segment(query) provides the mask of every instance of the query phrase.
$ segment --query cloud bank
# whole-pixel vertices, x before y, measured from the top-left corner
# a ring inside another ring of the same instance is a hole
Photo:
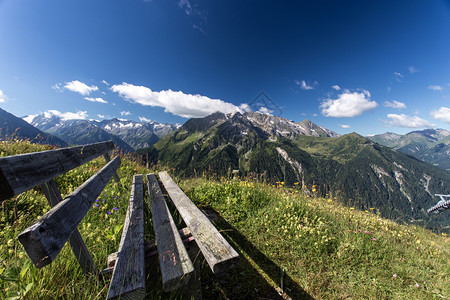
[[[379,105],[374,101],[370,101],[370,95],[369,91],[364,90],[361,92],[351,92],[346,90],[339,95],[337,99],[326,99],[320,106],[322,114],[327,117],[353,117],[361,115],[364,111],[371,110]]]
[[[4,91],[0,90],[0,103],[2,103],[7,102],[5,101],[9,98],[2,92]]]
[[[304,90],[311,90],[315,89],[316,86],[318,86],[318,82],[316,80],[313,85],[308,85],[305,80],[300,81],[296,80],[295,79],[295,83],[300,86],[301,89]]]
[[[407,108],[405,103],[400,102],[395,100],[391,101],[393,102],[386,101],[384,102],[384,106],[387,107],[389,107],[397,109],[405,109]]]
[[[165,90],[161,91],[152,91],[151,89],[144,86],[136,86],[125,82],[118,85],[114,85],[110,88],[112,92],[117,92],[121,97],[129,101],[140,104],[145,106],[160,107],[164,108],[165,112],[169,112],[175,115],[187,118],[204,117],[218,111],[224,113],[242,112],[244,108],[244,104],[239,107],[219,99],[211,99],[205,96],[199,95],[186,94],[180,91]]]
[[[437,85],[430,85],[429,84],[428,89],[436,91],[442,91],[443,89],[441,86]]]
[[[437,110],[433,110],[430,114],[433,119],[439,120],[450,124],[450,108],[446,107],[441,107]]]
[[[99,90],[97,86],[89,86],[77,80],[73,80],[75,81],[67,82],[63,87],[71,91],[76,92],[84,96],[86,96],[90,94],[91,92]],[[55,87],[57,86],[56,84]]]
[[[390,126],[404,127],[411,128],[433,127],[436,124],[433,124],[428,121],[417,116],[412,117],[404,114],[388,114],[387,116],[389,120],[386,123]]]
[[[52,116],[56,116],[61,118],[63,120],[82,119],[86,119],[88,116],[87,111],[78,111],[74,113],[72,112],[67,112],[63,113],[57,110],[46,110],[48,111],[44,112],[44,116],[47,118],[51,118]]]
[[[101,98],[97,97],[98,98],[85,97],[84,99],[88,101],[102,103],[108,103],[107,101]]]

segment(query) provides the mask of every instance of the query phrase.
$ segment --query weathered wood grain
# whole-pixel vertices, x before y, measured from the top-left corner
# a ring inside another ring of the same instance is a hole
[[[147,174],[149,196],[151,200],[151,206],[154,229],[156,236],[157,246],[162,277],[163,285],[165,291],[171,291],[181,286],[188,281],[194,270],[194,268],[171,215],[154,174]]]
[[[62,201],[54,207],[35,223],[19,234],[18,238],[30,258],[37,267],[40,268],[52,262],[56,257],[73,232],[81,221],[96,199],[112,177],[115,170],[119,167],[121,162],[119,157],[117,157],[106,165]]]
[[[203,254],[213,273],[219,273],[239,262],[239,255],[218,231],[210,221],[184,193],[165,171],[159,173],[160,179],[187,226],[189,227],[196,242]]]
[[[157,251],[157,241],[154,239],[147,241],[144,242],[144,246],[145,256],[146,258],[152,255],[153,252]],[[188,227],[179,230],[178,231],[182,240],[184,244],[190,243],[194,241],[194,238],[192,238],[192,235]],[[114,252],[114,253],[109,254],[107,260],[107,267],[110,268],[115,266],[116,261],[118,252]]]
[[[0,158],[0,200],[7,199],[50,180],[91,160],[115,148],[112,141],[98,143],[74,147],[12,156]]]
[[[79,229],[75,229],[69,239],[70,246],[84,273],[85,274],[96,274],[97,272],[92,258],[78,230]],[[51,180],[41,185],[41,188],[49,203],[53,207],[63,200],[54,180]]]
[[[109,289],[107,299],[144,299],[146,292],[145,282],[146,278],[145,274],[144,229],[144,213],[143,208],[144,204],[143,197],[143,175],[134,175],[133,184],[131,192],[130,200],[124,225],[116,261],[115,267],[113,272]]]
[[[116,171],[113,176],[114,180],[119,184],[120,187],[121,185],[120,179],[117,173]],[[111,159],[109,153],[104,153],[103,155],[105,159],[105,160],[107,163],[111,161]]]

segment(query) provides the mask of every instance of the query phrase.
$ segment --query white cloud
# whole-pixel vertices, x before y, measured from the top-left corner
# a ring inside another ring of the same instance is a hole
[[[88,85],[77,80],[73,80],[75,81],[67,82],[63,87],[71,91],[79,93],[84,96],[86,96],[90,94],[91,92],[99,90],[98,89],[98,87],[93,85],[89,87]]]
[[[251,112],[252,110],[252,108],[246,103],[242,103],[239,107],[238,111],[243,112]]]
[[[2,103],[7,102],[5,101],[9,98],[2,92],[4,91],[0,90],[0,103]]]
[[[316,80],[313,85],[308,85],[305,80],[300,81],[296,80],[295,79],[295,83],[300,86],[301,89],[306,90],[311,90],[315,89],[316,86],[318,86],[318,82]]]
[[[273,110],[271,110],[266,107],[262,106],[263,107],[260,107],[258,112],[264,114],[266,114],[271,115],[273,112]]]
[[[384,102],[384,106],[387,107],[389,107],[397,109],[405,109],[407,108],[406,104],[395,100],[391,101],[393,102],[386,101]]]
[[[139,120],[142,122],[151,122],[151,120],[145,117],[139,116]]]
[[[342,125],[338,125],[342,128],[347,129],[351,127],[350,125],[340,124]]]
[[[110,88],[113,92],[117,92],[122,97],[132,102],[138,103],[145,106],[150,106],[163,107],[166,113],[167,112],[187,118],[198,117],[203,117],[218,111],[225,113],[242,112],[242,109],[232,104],[219,99],[211,99],[205,96],[199,95],[186,94],[180,91],[165,90],[157,92],[143,86],[137,86],[127,83],[123,83],[119,85],[114,85]]]
[[[26,121],[26,122],[31,124],[33,120],[37,115],[29,115],[25,117],[22,119]]]
[[[182,9],[184,10],[187,15],[191,15],[193,10],[189,0],[181,0],[178,2],[178,6]]]
[[[53,85],[52,84],[51,88],[56,91],[59,92],[63,92],[63,87],[62,89],[61,83],[57,83]]]
[[[54,115],[55,116],[57,116],[64,120],[79,119],[86,119],[88,115],[87,116],[87,111],[78,111],[74,113],[72,112],[68,112],[62,113],[57,110],[46,110],[48,111],[44,112],[44,116],[47,118],[49,118]]]
[[[334,85],[331,87],[337,91],[341,90],[341,89],[339,85]]]
[[[104,103],[108,103],[107,101],[99,97],[96,98],[86,97],[83,99],[93,102]]]
[[[404,77],[401,73],[397,72],[394,72],[394,77],[398,82],[402,82],[401,81]]]
[[[442,91],[443,89],[441,86],[437,85],[430,85],[429,84],[428,89],[436,91]]]
[[[409,66],[408,69],[410,73],[411,74],[419,72],[420,71],[413,66]]]
[[[110,85],[107,81],[103,80],[102,79],[102,83],[108,86]]]
[[[131,112],[127,111],[122,111],[119,113],[123,116],[126,116],[131,115]]]
[[[338,99],[326,99],[320,106],[322,114],[327,117],[353,117],[361,115],[365,111],[372,109],[379,105],[374,101],[370,101],[370,95],[369,91],[364,90],[361,92],[356,92],[352,93],[346,89],[343,93],[338,96]]]
[[[432,127],[436,125],[434,124],[433,124],[428,121],[417,116],[410,116],[403,114],[388,114],[387,116],[389,120],[389,121],[385,122],[390,126],[404,127],[411,128]]]
[[[450,124],[450,108],[446,107],[441,107],[437,110],[432,110],[430,114],[431,115],[433,119],[439,120]]]
[[[101,119],[105,119],[105,115],[100,114],[96,115]]]

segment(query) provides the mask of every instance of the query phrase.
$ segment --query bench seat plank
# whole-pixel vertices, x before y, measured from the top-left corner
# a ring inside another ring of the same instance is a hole
[[[99,156],[114,149],[114,145],[112,141],[98,143],[80,146],[18,155],[0,158],[0,200],[4,200],[10,198],[34,187],[42,184]]]
[[[120,165],[120,158],[116,157],[95,174],[68,196],[61,202],[51,209],[41,218],[32,225],[24,230],[18,237],[28,255],[36,267],[40,268],[52,262],[56,257],[62,248],[79,224],[109,181],[112,177],[115,171]]]
[[[239,255],[231,246],[210,221],[184,193],[165,171],[159,173],[160,179],[187,226],[189,227],[196,242],[203,254],[211,269],[215,274],[223,271],[236,264],[239,260]]]
[[[116,261],[107,297],[107,299],[143,299],[146,294],[145,279],[146,281],[145,270],[144,230],[144,213],[143,209],[144,205],[143,194],[143,175],[134,175],[131,193],[130,200],[124,225]]]
[[[151,206],[154,229],[156,235],[157,247],[162,276],[163,286],[165,291],[171,291],[181,286],[188,281],[194,270],[194,268],[171,215],[164,198],[156,178],[154,174],[147,174],[148,185],[148,189],[151,201]]]

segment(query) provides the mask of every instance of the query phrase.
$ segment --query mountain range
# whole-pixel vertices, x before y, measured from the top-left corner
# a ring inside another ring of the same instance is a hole
[[[138,122],[114,118],[114,119],[101,121],[91,120],[64,120],[62,117],[51,112],[46,112],[40,115],[29,117],[23,117],[33,126],[45,132],[61,139],[72,145],[78,145],[110,140],[112,140],[119,149],[126,153],[132,152],[137,149],[151,146],[162,137],[176,129],[181,125],[177,124],[163,124],[156,122]]]
[[[274,183],[281,182],[288,186],[299,186],[307,193],[336,198],[345,203],[365,210],[376,208],[381,215],[398,221],[413,222],[435,229],[450,226],[450,220],[442,215],[430,217],[425,210],[436,203],[435,193],[450,193],[450,174],[438,168],[398,151],[393,150],[355,133],[340,136],[336,133],[314,124],[307,120],[297,123],[278,117],[253,112],[228,114],[216,113],[204,118],[191,119],[178,129],[159,140],[152,147],[137,151],[144,159],[148,156],[151,162],[166,165],[176,170],[178,176],[195,176],[205,172],[222,176],[230,176],[234,173]]]
[[[390,132],[369,137],[372,140],[382,145],[384,145],[399,151],[413,156],[424,161],[437,166],[450,172],[450,131],[442,129],[428,129],[420,131],[414,131],[404,135],[395,134]]]
[[[36,143],[47,144],[62,147],[69,146],[66,142],[59,138],[36,128],[25,121],[24,120],[13,115],[0,108],[0,139],[2,140],[7,138],[16,137],[28,139],[32,142]]]

